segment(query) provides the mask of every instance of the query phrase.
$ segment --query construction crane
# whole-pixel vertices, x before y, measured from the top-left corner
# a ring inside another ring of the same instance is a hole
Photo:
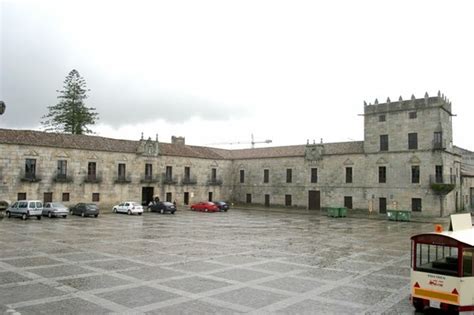
[[[255,148],[255,144],[262,143],[268,144],[273,142],[269,139],[262,141],[255,141],[254,136],[255,135],[251,134],[251,142],[239,142],[241,141],[235,142],[216,143],[207,144],[210,145],[228,145],[247,144],[251,144],[251,148]]]

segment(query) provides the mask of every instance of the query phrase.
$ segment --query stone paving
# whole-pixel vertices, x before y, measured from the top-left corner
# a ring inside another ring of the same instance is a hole
[[[240,313],[261,314],[380,314],[414,314],[409,302],[409,266],[410,236],[420,232],[433,230],[433,223],[407,222],[393,222],[360,218],[330,218],[318,213],[287,213],[266,211],[233,209],[225,213],[201,213],[182,210],[173,215],[146,213],[140,217],[117,214],[104,214],[96,218],[69,217],[26,221],[14,218],[0,220],[0,313],[13,314],[96,314],[111,313],[134,314],[234,314]]]

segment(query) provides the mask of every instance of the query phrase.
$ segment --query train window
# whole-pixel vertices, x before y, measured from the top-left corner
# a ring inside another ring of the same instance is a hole
[[[474,249],[465,249],[463,252],[463,276],[473,276],[473,259]]]
[[[449,275],[454,276],[458,274],[458,248],[456,247],[418,243],[417,246],[416,269],[420,271],[438,274]]]

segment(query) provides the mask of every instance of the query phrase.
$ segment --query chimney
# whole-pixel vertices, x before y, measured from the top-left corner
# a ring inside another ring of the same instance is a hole
[[[185,145],[185,137],[180,137],[172,136],[171,140],[172,144],[179,145]]]

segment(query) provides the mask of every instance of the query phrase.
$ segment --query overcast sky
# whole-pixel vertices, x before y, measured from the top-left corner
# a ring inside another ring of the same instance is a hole
[[[96,108],[100,116],[98,124],[92,127],[97,135],[138,140],[142,132],[153,139],[158,132],[161,141],[169,142],[171,135],[184,136],[187,144],[204,145],[219,143],[250,142],[252,132],[256,141],[273,140],[273,145],[305,144],[307,139],[328,142],[363,140],[363,101],[409,98],[412,94],[421,98],[427,90],[431,96],[441,90],[453,103],[454,144],[474,150],[473,106],[474,44],[473,1],[357,0],[305,1],[215,0],[183,1],[179,0],[159,1],[50,1],[1,0],[0,99],[7,104],[7,110],[0,118],[0,128],[41,129],[41,117],[47,113],[47,106],[57,104],[57,92],[70,70],[77,69],[84,78],[90,90],[86,105]],[[243,146],[233,145],[225,148],[239,148]]]

